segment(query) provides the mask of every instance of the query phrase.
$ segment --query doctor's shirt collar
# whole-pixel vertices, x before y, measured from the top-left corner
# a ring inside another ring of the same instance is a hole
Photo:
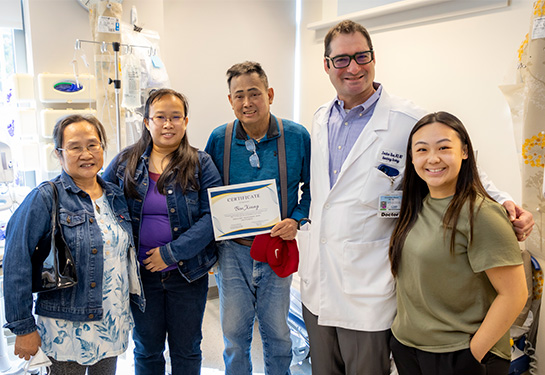
[[[352,110],[356,108],[363,114],[370,110],[380,97],[382,92],[382,86],[379,82],[374,82],[373,84],[376,91],[363,103],[356,106],[351,109]],[[344,110],[344,101],[337,96],[335,100],[334,105],[339,112],[347,113],[351,110]]]

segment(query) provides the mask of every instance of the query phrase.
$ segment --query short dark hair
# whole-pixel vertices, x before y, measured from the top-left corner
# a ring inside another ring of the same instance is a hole
[[[366,39],[369,46],[370,50],[374,50],[373,49],[371,38],[367,30],[361,25],[357,23],[350,20],[344,20],[339,23],[331,28],[326,35],[324,41],[324,57],[328,57],[331,53],[331,49],[330,45],[332,41],[337,35],[342,34],[352,34],[358,32],[362,34]]]
[[[101,144],[103,149],[105,150],[107,145],[107,141],[105,129],[99,120],[94,116],[90,115],[86,115],[73,114],[64,117],[58,120],[55,125],[53,131],[53,137],[55,150],[63,147],[64,137],[64,130],[70,125],[74,123],[81,122],[86,122],[94,126],[96,130]]]
[[[245,74],[249,74],[256,73],[265,86],[267,90],[269,86],[268,83],[268,79],[266,74],[262,67],[259,63],[250,61],[246,61],[242,63],[235,64],[228,69],[226,74],[227,76],[227,83],[230,90],[230,84],[232,79]]]

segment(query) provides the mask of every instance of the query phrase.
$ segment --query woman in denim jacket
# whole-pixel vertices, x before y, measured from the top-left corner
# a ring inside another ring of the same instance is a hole
[[[145,314],[133,308],[135,323],[133,334],[135,344],[135,374],[162,374],[165,370],[164,347],[167,334],[173,375],[180,374],[199,374],[202,360],[200,345],[202,338],[202,324],[208,288],[208,271],[217,260],[207,192],[207,188],[221,185],[219,174],[209,155],[190,146],[186,132],[188,105],[184,96],[170,89],[161,89],[151,93],[146,103],[142,134],[138,142],[122,151],[112,162],[102,177],[123,187],[129,206],[147,302]]]
[[[117,356],[126,350],[130,330],[133,325],[130,312],[129,293],[139,309],[145,307],[138,271],[127,204],[122,192],[118,187],[101,179],[97,174],[103,164],[103,148],[106,143],[104,128],[96,118],[72,115],[58,121],[53,131],[55,151],[62,167],[62,173],[52,180],[58,191],[58,211],[62,232],[74,258],[78,282],[74,287],[38,293],[35,308],[37,323],[32,313],[32,271],[31,258],[39,241],[50,237],[53,190],[47,182],[32,190],[11,217],[6,230],[6,245],[4,259],[4,289],[7,326],[16,336],[15,354],[28,360],[41,347],[52,362],[50,374],[69,374],[84,373],[88,367],[92,373],[115,374]]]

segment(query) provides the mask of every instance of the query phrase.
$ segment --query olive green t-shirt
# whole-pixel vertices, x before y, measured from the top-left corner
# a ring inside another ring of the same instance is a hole
[[[512,226],[503,207],[494,201],[478,198],[475,204],[473,240],[470,246],[469,205],[465,205],[460,214],[456,230],[455,247],[455,254],[451,256],[450,247],[451,229],[445,233],[443,225],[443,216],[452,198],[435,199],[428,196],[424,199],[422,210],[407,237],[403,248],[397,280],[397,300],[398,310],[392,326],[393,335],[404,345],[425,351],[439,353],[450,352],[468,348],[471,336],[477,331],[497,294],[484,271],[496,267],[522,264],[520,249]],[[510,359],[509,333],[507,332],[491,351],[504,359]]]

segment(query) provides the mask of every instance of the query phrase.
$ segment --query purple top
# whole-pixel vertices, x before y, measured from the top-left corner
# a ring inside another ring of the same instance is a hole
[[[335,183],[340,173],[343,164],[351,150],[364,128],[370,120],[382,91],[382,86],[375,82],[374,85],[376,90],[366,102],[354,107],[347,112],[344,108],[344,102],[338,98],[332,106],[328,122],[329,154],[329,165],[330,189]]]
[[[149,256],[145,253],[153,248],[162,246],[172,241],[171,228],[168,215],[166,196],[159,193],[156,187],[156,183],[160,176],[159,174],[149,172],[150,179],[147,193],[143,203],[142,220],[140,234],[140,242],[138,259],[141,264]],[[164,272],[176,269],[178,265],[172,264],[160,272]]]

